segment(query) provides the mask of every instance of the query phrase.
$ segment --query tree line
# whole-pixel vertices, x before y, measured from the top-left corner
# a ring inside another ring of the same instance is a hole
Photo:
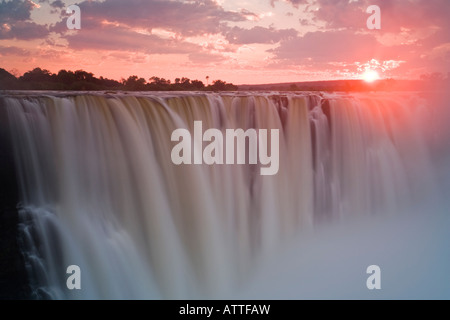
[[[186,77],[176,78],[173,83],[171,80],[154,76],[147,80],[141,77],[133,75],[119,81],[105,78],[101,76],[98,78],[92,73],[81,70],[73,71],[61,70],[57,73],[52,73],[46,69],[36,68],[30,71],[26,72],[20,77],[15,76],[4,69],[0,68],[0,89],[9,90],[57,90],[80,91],[111,90],[142,91],[234,91],[238,89],[237,85],[220,80],[215,80],[209,85],[205,85],[201,80],[192,80]]]

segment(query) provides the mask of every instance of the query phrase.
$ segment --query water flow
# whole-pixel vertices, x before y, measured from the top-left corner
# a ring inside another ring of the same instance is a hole
[[[239,291],[262,257],[267,258],[298,234],[306,233],[321,224],[376,215],[388,216],[404,210],[412,204],[430,200],[429,194],[435,194],[436,181],[430,156],[431,135],[423,117],[433,117],[432,111],[419,96],[368,94],[355,95],[309,94],[181,94],[103,95],[86,94],[67,96],[38,95],[5,97],[14,138],[15,155],[22,195],[21,212],[25,251],[35,297],[61,299],[88,298],[212,298],[226,296]],[[203,129],[216,128],[225,134],[225,129],[279,129],[280,170],[275,176],[260,176],[259,165],[173,165],[170,156],[174,144],[171,140],[171,131],[183,127],[194,133],[194,121],[202,121]],[[65,269],[70,265],[79,265],[82,271],[82,290],[67,290]]]

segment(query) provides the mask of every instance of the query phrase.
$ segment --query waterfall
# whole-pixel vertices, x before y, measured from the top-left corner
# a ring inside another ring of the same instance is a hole
[[[444,141],[439,141],[441,126],[429,126],[439,115],[420,94],[369,93],[353,94],[319,93],[74,93],[27,93],[5,95],[4,100],[10,125],[21,196],[20,211],[22,239],[34,298],[71,299],[98,299],[212,298],[227,296],[240,290],[263,257],[268,257],[299,235],[313,232],[318,226],[376,216],[389,217],[439,197],[433,154]],[[184,128],[193,133],[195,121],[202,121],[204,130],[214,128],[224,133],[228,129],[279,129],[279,172],[271,176],[259,175],[260,164],[174,165],[171,159],[171,134],[175,129]],[[82,273],[82,290],[68,290],[66,268],[71,265],[79,266]]]

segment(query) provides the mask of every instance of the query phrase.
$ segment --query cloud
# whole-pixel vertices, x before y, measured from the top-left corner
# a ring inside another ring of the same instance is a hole
[[[258,26],[249,29],[243,29],[238,27],[234,27],[226,33],[226,38],[230,43],[235,44],[241,44],[264,43],[276,43],[284,39],[285,39],[297,36],[297,31],[294,29],[283,29],[277,30],[273,28],[266,28]]]
[[[31,12],[36,6],[36,4],[29,0],[21,1],[23,0],[7,1],[0,1],[0,39],[14,39],[27,40],[40,38],[44,38],[49,34],[48,27],[31,21]]]
[[[381,63],[385,61],[404,61],[394,71],[404,73],[421,68],[430,72],[437,68],[445,70],[450,67],[450,18],[450,0],[266,0],[258,4],[243,2],[232,9],[221,0],[107,0],[96,1],[28,0],[0,0],[0,41],[6,39],[0,49],[0,55],[34,56],[44,56],[52,63],[72,57],[95,55],[108,57],[109,61],[119,61],[125,65],[130,63],[141,64],[150,61],[158,63],[159,68],[171,70],[171,59],[181,59],[187,68],[204,64],[244,67],[246,71],[257,64],[257,69],[278,70],[293,72],[308,70],[312,73],[340,72],[375,59]],[[63,8],[70,3],[77,3],[81,9],[81,30],[68,30],[66,24],[67,14]],[[376,4],[381,7],[381,30],[368,30],[365,23],[370,14],[366,12],[367,6]],[[16,40],[28,40],[43,39],[37,48],[32,49]],[[149,55],[161,55],[166,54],[177,55],[166,57]],[[277,6],[276,10],[270,10],[269,5]],[[49,28],[43,21],[53,23]],[[260,14],[269,11],[271,15]]]
[[[356,1],[340,0],[284,0],[311,18],[307,20],[300,20],[300,25],[316,25],[319,31],[307,33],[304,37],[298,37],[282,40],[279,47],[270,51],[279,62],[283,64],[310,64],[320,69],[320,63],[333,62],[368,61],[375,58],[381,61],[407,61],[398,68],[404,71],[418,66],[434,68],[438,65],[445,69],[450,67],[450,58],[447,45],[450,41],[450,20],[448,16],[450,9],[450,0],[407,0],[403,1],[393,0],[360,0]],[[371,15],[365,11],[371,5],[379,5],[381,12],[381,30],[368,30],[366,26],[367,18]]]
[[[83,28],[76,33],[65,36],[70,48],[77,50],[86,50],[84,49],[97,50],[124,51],[138,51],[150,54],[164,54],[187,53],[195,52],[201,50],[200,46],[175,39],[163,39],[155,35],[139,33],[132,29],[119,26],[103,25],[98,25],[94,33],[88,28]]]
[[[8,55],[19,56],[29,56],[31,55],[30,51],[19,47],[13,46],[1,46],[0,44],[0,55],[4,56]]]
[[[306,0],[288,0],[286,1],[290,3],[295,7],[297,7],[302,4],[308,4],[308,1]]]
[[[150,54],[172,54],[180,53],[191,54],[190,58],[198,60],[197,56],[206,57],[202,46],[189,42],[186,38],[229,32],[228,22],[247,21],[248,17],[252,17],[256,15],[248,10],[242,9],[238,12],[226,11],[214,1],[209,0],[201,1],[132,0],[127,1],[117,0],[107,0],[103,2],[85,1],[79,4],[82,15],[81,29],[74,32],[68,32],[64,18],[49,29],[60,34],[60,36],[68,41],[69,48],[77,50],[89,49],[94,50],[136,51]],[[286,31],[281,31],[279,36],[274,30],[266,29],[275,37],[281,38]],[[216,60],[224,57],[211,55],[208,60]],[[68,16],[63,10],[62,17]]]
[[[64,56],[64,52],[58,50],[50,49],[39,49],[36,54],[38,56],[42,59],[56,60]]]
[[[52,7],[61,9],[65,7],[65,4],[60,0],[56,0],[54,1],[50,4]]]
[[[327,28],[336,29],[344,28],[357,30],[366,29],[366,23],[367,19],[370,15],[365,10],[371,5],[379,5],[381,12],[382,27],[380,32],[400,32],[402,28],[415,29],[426,27],[433,25],[448,28],[450,27],[450,19],[447,18],[450,11],[450,1],[446,0],[405,0],[401,1],[397,0],[359,0],[355,1],[343,0],[285,0],[297,8],[301,4],[311,3],[302,10],[314,15],[314,20],[325,22]]]
[[[49,33],[48,28],[45,26],[37,24],[33,22],[23,21],[18,21],[12,24],[4,23],[0,25],[0,39],[13,39],[28,40],[41,38],[45,38]]]
[[[291,3],[297,9],[300,4],[308,4],[308,0],[283,0],[286,2]],[[278,0],[270,0],[270,3],[273,8],[275,6],[275,2],[280,1]]]
[[[219,54],[210,53],[206,52],[194,52],[189,54],[189,60],[196,64],[202,65],[216,63],[221,62],[225,60],[225,57]]]
[[[269,51],[275,54],[276,59],[288,60],[294,63],[299,63],[307,61],[321,62],[328,61],[346,61],[365,60],[370,60],[377,51],[379,44],[373,35],[355,34],[349,31],[341,31],[325,32],[320,31],[307,33],[302,37],[297,37],[282,41],[279,47]]]
[[[248,10],[238,12],[226,11],[214,1],[211,0],[182,2],[180,1],[154,0],[106,0],[102,2],[96,2],[84,1],[79,5],[83,15],[83,21],[91,19],[98,21],[105,21],[137,28],[142,28],[149,31],[155,28],[161,28],[186,36],[219,33],[224,23],[228,22],[247,21],[247,16],[252,14]]]
[[[6,1],[4,0],[0,2],[0,24],[13,22],[18,21],[25,21],[30,19],[31,10],[36,6],[32,1],[26,0],[22,0]]]

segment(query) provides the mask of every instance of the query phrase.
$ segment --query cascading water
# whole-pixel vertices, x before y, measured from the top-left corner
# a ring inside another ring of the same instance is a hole
[[[8,111],[22,200],[20,207],[23,246],[35,298],[75,299],[118,298],[208,298],[227,297],[241,290],[262,260],[272,256],[280,248],[320,225],[375,216],[389,216],[440,199],[433,155],[445,141],[441,126],[429,126],[442,115],[417,94],[315,94],[235,93],[223,94],[201,93],[106,94],[83,93],[77,94],[27,93],[6,95],[3,99]],[[202,121],[204,129],[279,129],[279,172],[272,176],[260,176],[258,165],[173,165],[171,133],[179,127],[194,132],[194,121]],[[68,290],[66,286],[66,267],[77,264],[82,270],[82,290]]]

